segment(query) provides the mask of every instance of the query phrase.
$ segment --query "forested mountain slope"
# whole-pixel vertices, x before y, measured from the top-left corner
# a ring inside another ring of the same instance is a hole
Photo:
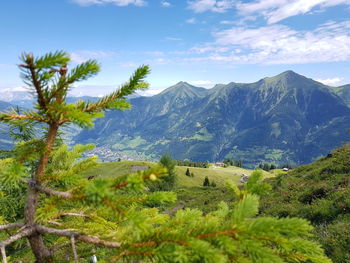
[[[174,159],[190,159],[196,161],[214,161],[226,158],[243,159],[245,165],[253,166],[262,161],[281,163],[291,162],[297,164],[307,163],[327,153],[333,148],[340,145],[349,139],[348,129],[350,125],[350,109],[341,97],[334,92],[329,87],[291,71],[287,71],[274,77],[266,78],[252,84],[231,83],[224,85],[218,85],[211,89],[205,89],[192,86],[185,82],[181,82],[152,97],[140,97],[131,100],[132,110],[121,112],[108,112],[106,117],[97,121],[94,129],[83,131],[73,140],[84,143],[91,142],[110,148],[114,151],[126,153],[140,153],[147,159],[157,158],[164,153],[170,153]]]

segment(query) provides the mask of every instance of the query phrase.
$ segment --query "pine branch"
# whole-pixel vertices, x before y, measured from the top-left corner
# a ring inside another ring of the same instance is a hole
[[[75,239],[86,243],[93,244],[105,247],[112,248],[119,248],[121,247],[121,243],[117,242],[103,240],[98,237],[89,235],[85,235],[73,232],[67,231],[69,230],[64,230],[51,228],[44,226],[38,225],[36,228],[37,231],[42,234],[50,234],[60,236],[64,236],[70,238],[74,235]]]
[[[63,51],[57,51],[53,53],[51,52],[44,55],[34,60],[35,65],[40,69],[51,69],[55,67],[59,67],[63,65],[68,63],[70,60],[69,54],[67,52]]]
[[[83,213],[81,212],[82,213],[67,212],[66,213],[62,213],[56,216],[55,218],[66,217],[64,216],[80,217],[91,218],[91,216]]]
[[[127,83],[123,84],[121,88],[114,92],[100,99],[95,103],[91,103],[86,105],[86,107],[82,110],[85,112],[92,112],[106,110],[112,108],[122,109],[128,107],[128,105],[125,101],[125,97],[132,94],[137,90],[143,90],[147,88],[148,84],[142,81],[150,71],[148,66],[141,66],[136,70]]]
[[[49,123],[49,121],[45,119],[38,116],[33,116],[17,114],[10,114],[0,113],[0,121],[7,122],[14,120],[23,120],[36,121],[40,122]]]
[[[33,187],[37,190],[48,195],[50,195],[60,197],[66,199],[70,199],[74,197],[74,195],[69,191],[64,192],[55,190],[51,188],[47,187],[37,184]]]
[[[68,246],[70,246],[70,244],[72,243],[68,242],[63,244],[53,246],[51,247],[50,248],[51,253],[54,254],[58,251]]]
[[[85,80],[91,77],[96,75],[100,70],[100,67],[96,60],[89,60],[85,62],[72,69],[68,77],[67,83],[70,84],[80,81]]]
[[[0,230],[4,230],[12,228],[19,228],[24,226],[24,223],[10,223],[12,224],[0,225]]]
[[[22,60],[25,64],[24,65],[22,64],[18,66],[28,70],[28,74],[23,77],[28,80],[29,80],[34,87],[37,95],[38,100],[38,104],[43,108],[45,108],[46,104],[41,84],[39,79],[38,78],[35,65],[34,64],[34,59],[32,55],[28,54],[23,54],[21,58]]]
[[[31,228],[27,228],[16,234],[12,236],[8,239],[4,241],[0,242],[0,248],[3,247],[5,247],[20,239],[24,237],[31,236],[35,231],[36,230],[35,227],[29,227]]]
[[[153,252],[149,251],[125,251],[121,253],[113,258],[112,258],[111,262],[115,262],[125,256],[134,255],[150,255],[154,254]]]

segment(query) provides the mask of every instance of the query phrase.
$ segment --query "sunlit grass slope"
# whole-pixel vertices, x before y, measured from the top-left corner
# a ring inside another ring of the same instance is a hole
[[[85,172],[84,173],[85,176],[108,177],[114,177],[124,175],[130,173],[131,173],[132,167],[137,166],[147,166],[152,167],[158,165],[155,163],[143,161],[122,161],[120,162],[108,162],[102,163],[98,166]]]
[[[177,183],[178,187],[185,187],[202,186],[205,177],[208,176],[210,182],[214,181],[217,186],[224,186],[226,181],[230,180],[238,184],[240,180],[242,174],[249,175],[255,170],[250,170],[242,168],[235,167],[221,168],[198,168],[194,167],[176,166],[177,179]],[[84,173],[85,176],[108,177],[113,177],[123,175],[131,172],[134,166],[146,166],[153,167],[158,164],[153,162],[139,161],[122,161],[120,162],[111,162],[101,163],[99,166]],[[189,177],[185,175],[187,169],[188,167],[190,171],[195,176]],[[272,174],[264,171],[264,175],[267,177],[273,176]]]

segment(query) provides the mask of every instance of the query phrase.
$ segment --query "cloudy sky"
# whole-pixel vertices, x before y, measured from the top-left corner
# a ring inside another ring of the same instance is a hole
[[[73,66],[90,58],[96,59],[102,64],[102,71],[98,76],[79,85],[75,90],[74,94],[95,95],[104,94],[113,89],[126,80],[138,65],[149,64],[152,70],[148,80],[151,86],[147,94],[153,94],[180,81],[186,81],[196,86],[211,87],[216,83],[241,82],[253,82],[267,76],[272,76],[289,69],[301,74],[334,86],[350,83],[350,0],[49,0],[1,0],[0,5],[0,89],[18,89],[22,84],[17,67],[19,55],[24,51],[31,52],[39,55],[49,51],[62,50],[68,51],[71,55]]]

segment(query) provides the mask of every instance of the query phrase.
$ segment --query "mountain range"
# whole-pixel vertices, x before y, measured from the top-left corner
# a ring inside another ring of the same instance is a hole
[[[310,162],[327,153],[332,149],[349,140],[350,116],[350,85],[334,88],[325,85],[291,71],[286,71],[274,77],[262,79],[253,83],[239,83],[219,84],[210,89],[196,87],[184,82],[180,82],[158,94],[151,97],[138,97],[130,100],[133,109],[123,112],[107,112],[105,118],[96,121],[94,129],[81,131],[73,140],[80,143],[95,143],[98,147],[107,148],[122,154],[137,156],[141,159],[155,159],[167,152],[175,159],[189,159],[195,161],[218,161],[226,158],[241,159],[246,166],[254,166],[261,162],[301,164]]]
[[[116,111],[107,112],[105,118],[97,120],[93,129],[83,130],[70,127],[65,128],[67,142],[72,143],[93,143],[97,145],[97,152],[104,159],[106,153],[114,158],[121,157],[128,159],[142,159],[155,160],[164,153],[168,153],[175,159],[189,159],[195,161],[219,161],[227,158],[242,159],[245,166],[252,167],[261,162],[301,164],[308,163],[327,153],[332,149],[349,140],[350,116],[350,85],[330,87],[291,71],[286,71],[274,77],[262,79],[253,83],[240,83],[218,84],[210,89],[196,87],[184,82],[180,82],[158,94],[151,97],[134,97],[130,99],[133,109],[124,112]],[[12,97],[7,94],[9,102],[0,101],[0,112],[14,105],[30,108],[33,102],[25,96],[22,101],[18,96]],[[11,144],[10,138],[6,135],[6,127],[0,123],[0,148],[9,148]],[[67,98],[72,103],[80,99],[95,101],[94,97]]]

